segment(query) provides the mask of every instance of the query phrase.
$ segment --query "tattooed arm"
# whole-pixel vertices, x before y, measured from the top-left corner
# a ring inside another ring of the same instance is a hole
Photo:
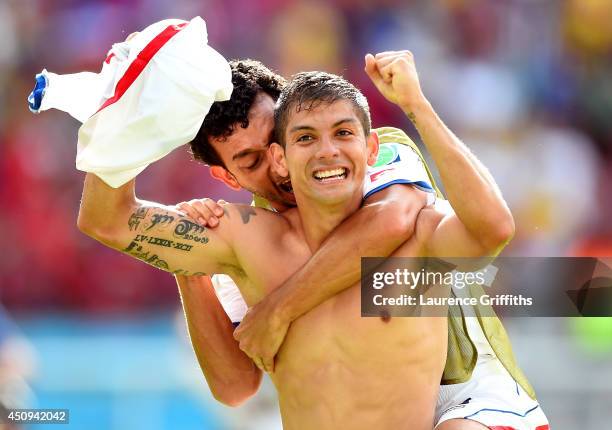
[[[261,247],[256,230],[263,228],[259,217],[253,218],[257,210],[247,205],[224,205],[224,217],[212,232],[179,213],[175,208],[136,199],[133,180],[118,189],[110,187],[93,174],[86,175],[78,221],[79,229],[106,245],[121,251],[156,267],[176,275],[190,335],[198,361],[215,398],[230,406],[237,406],[254,394],[260,385],[262,374],[249,358],[239,348],[233,337],[233,327],[217,299],[209,279],[200,275],[216,272],[244,276],[236,254],[250,254],[249,245]],[[241,236],[249,239],[240,241]]]
[[[229,266],[239,266],[232,248],[232,229],[238,217],[228,217],[213,231],[208,230],[182,215],[172,207],[136,199],[133,180],[117,189],[110,187],[95,175],[87,173],[84,186],[78,221],[80,230],[106,245],[121,251],[165,271],[181,275],[200,275],[213,272],[222,272]],[[232,210],[229,204],[227,210]]]

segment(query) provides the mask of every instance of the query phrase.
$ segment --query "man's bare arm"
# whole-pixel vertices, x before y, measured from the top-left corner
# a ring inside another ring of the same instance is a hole
[[[234,252],[231,246],[233,224],[229,216],[213,231],[208,230],[181,214],[176,209],[155,203],[138,200],[135,195],[133,180],[116,189],[109,186],[96,176],[90,173],[86,175],[78,221],[79,229],[106,245],[163,270],[179,275],[202,274],[220,271],[227,264],[237,264]]]
[[[427,254],[444,257],[465,256],[493,256],[499,253],[514,234],[514,222],[510,211],[506,204],[496,183],[485,167],[471,152],[445,125],[428,102],[424,102],[411,108],[407,113],[411,117],[425,144],[438,168],[452,211],[443,218],[427,242]]]
[[[236,339],[240,341],[240,348],[249,354],[257,364],[267,371],[273,371],[275,355],[283,341],[291,322],[310,310],[359,281],[361,272],[361,256],[388,256],[413,234],[417,215],[426,203],[427,198],[425,193],[410,186],[397,184],[377,193],[367,199],[366,204],[334,230],[308,262],[280,286],[250,309],[235,333]]]
[[[361,257],[384,257],[390,255],[413,234],[418,213],[425,205],[427,200],[426,193],[407,185],[396,184],[374,194],[367,199],[363,207],[353,214],[333,231],[307,263],[267,297],[263,300],[278,300],[278,309],[286,320],[293,321],[310,310],[359,281],[361,274]]]
[[[512,215],[503,198],[499,189],[491,175],[484,166],[458,138],[450,131],[438,116],[429,102],[422,93],[413,57],[409,51],[380,53],[375,57],[368,55],[366,59],[366,71],[381,93],[390,101],[398,105],[414,124],[438,168],[450,203],[454,211],[443,218],[427,242],[428,253],[432,255],[451,257],[456,256],[482,256],[495,255],[504,247],[514,234],[514,223]]]
[[[198,360],[215,397],[227,405],[237,405],[256,392],[261,378],[260,373],[253,363],[239,348],[232,336],[233,327],[227,318],[210,285],[202,282],[200,276],[236,264],[234,253],[227,243],[231,237],[232,220],[242,219],[242,225],[246,224],[242,216],[227,216],[214,232],[206,229],[180,213],[174,208],[139,200],[135,197],[134,180],[117,189],[109,186],[93,174],[87,174],[84,187],[78,222],[79,227],[82,231],[105,244],[163,270],[173,273],[182,281],[179,285],[191,338]],[[229,213],[231,204],[224,208]],[[193,275],[190,279],[186,275]]]
[[[238,406],[257,392],[261,382],[262,373],[245,353],[241,351],[233,336],[234,327],[217,298],[211,280],[208,276],[180,276],[176,276],[191,342],[200,366],[212,393],[216,400],[228,406]]]

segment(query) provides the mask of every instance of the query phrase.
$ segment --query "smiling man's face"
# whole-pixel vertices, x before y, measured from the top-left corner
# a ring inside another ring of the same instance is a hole
[[[293,188],[300,202],[302,198],[325,205],[340,204],[357,198],[361,199],[363,184],[368,164],[375,162],[377,149],[377,138],[372,134],[366,137],[361,123],[356,113],[354,106],[350,101],[341,99],[330,103],[324,102],[311,109],[293,110],[287,122],[285,132],[285,163],[290,175]]]
[[[224,163],[226,167],[216,166],[211,168],[212,175],[234,189],[243,188],[266,199],[272,203],[287,206],[295,206],[295,199],[288,183],[288,178],[281,176],[272,169],[268,150],[273,137],[274,123],[274,99],[265,93],[259,93],[256,98],[249,112],[249,124],[246,129],[237,124],[232,134],[226,138],[211,138],[210,142]]]

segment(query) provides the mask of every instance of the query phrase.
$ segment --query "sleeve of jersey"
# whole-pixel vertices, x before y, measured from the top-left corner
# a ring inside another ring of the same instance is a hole
[[[242,320],[248,309],[248,307],[235,283],[228,275],[219,274],[212,276],[212,281],[217,297],[226,313],[234,325],[237,326]]]
[[[410,184],[428,193],[428,204],[432,204],[435,200],[436,193],[432,185],[422,159],[410,146],[397,143],[384,143],[379,146],[379,152],[377,160],[374,166],[369,167],[364,186],[364,199],[379,191],[384,189],[393,184]]]

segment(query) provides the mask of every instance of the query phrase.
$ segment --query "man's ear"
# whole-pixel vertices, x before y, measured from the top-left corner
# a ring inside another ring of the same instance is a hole
[[[271,143],[268,150],[268,155],[270,158],[270,163],[272,167],[273,171],[282,177],[288,177],[289,175],[285,155],[285,150],[280,144],[276,143]]]
[[[372,131],[369,136],[366,143],[367,147],[367,164],[372,167],[376,162],[378,155],[379,145],[379,141],[378,136],[376,132]]]
[[[238,191],[242,189],[240,185],[233,175],[228,170],[220,166],[216,165],[214,166],[210,166],[209,170],[212,177],[222,182],[227,186],[232,189]]]

